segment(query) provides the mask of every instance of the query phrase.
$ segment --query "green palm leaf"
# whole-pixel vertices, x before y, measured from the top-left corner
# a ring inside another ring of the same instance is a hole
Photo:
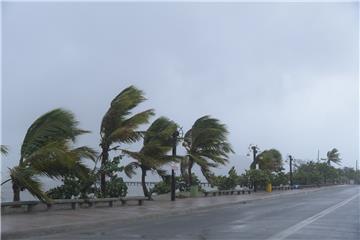
[[[31,125],[26,134],[21,148],[21,159],[26,159],[30,155],[50,142],[55,142],[59,141],[68,140],[75,141],[76,137],[80,135],[89,132],[78,128],[78,121],[76,121],[74,115],[70,112],[63,109],[55,109],[45,114],[40,117]]]
[[[4,145],[0,145],[0,150],[1,154],[6,155],[8,154],[8,147]]]
[[[128,176],[132,176],[135,172],[132,169],[140,167],[142,171],[142,183],[145,196],[149,196],[149,194],[145,184],[145,180],[146,172],[149,170],[156,172],[162,177],[167,172],[160,168],[165,164],[167,164],[174,160],[173,156],[168,156],[167,153],[171,150],[173,145],[172,134],[176,131],[177,127],[176,123],[164,117],[159,117],[161,118],[156,119],[144,133],[144,137],[143,146],[139,152],[135,152],[123,149],[122,152],[137,161],[129,164],[125,167],[125,172]]]
[[[74,116],[71,112],[61,109],[55,109],[41,116],[35,120],[26,133],[21,149],[21,154],[20,161],[18,166],[10,170],[11,177],[14,191],[14,200],[19,200],[20,190],[26,189],[42,201],[48,201],[47,197],[41,190],[41,185],[36,176],[43,175],[53,178],[59,178],[75,172],[79,174],[82,173],[86,174],[88,170],[86,166],[81,161],[85,158],[95,159],[96,152],[85,146],[73,149],[70,144],[75,142],[77,136],[89,132],[79,128]]]
[[[188,170],[189,184],[192,184],[191,170],[194,164],[199,165],[205,177],[210,176],[211,172],[209,168],[228,163],[228,155],[234,152],[230,144],[227,139],[228,131],[226,125],[222,124],[218,119],[212,118],[209,116],[204,116],[195,121],[195,122],[190,130],[186,132],[183,144],[187,152],[187,157],[182,160],[182,173],[187,166]]]
[[[12,168],[14,169],[10,169],[10,176],[13,182],[17,184],[20,188],[24,188],[28,190],[32,195],[36,197],[40,200],[44,202],[51,202],[51,200],[42,189],[42,186],[40,180],[35,177],[36,173],[31,168],[25,167],[21,167],[16,167]]]

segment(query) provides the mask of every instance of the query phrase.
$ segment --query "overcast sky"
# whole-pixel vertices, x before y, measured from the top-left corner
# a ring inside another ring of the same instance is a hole
[[[63,107],[74,112],[84,128],[94,132],[80,139],[79,144],[86,144],[98,149],[100,122],[113,97],[126,87],[132,84],[143,90],[148,99],[139,109],[154,108],[158,116],[166,116],[176,121],[187,130],[198,117],[209,114],[227,124],[230,131],[229,138],[237,155],[233,157],[226,170],[233,165],[247,167],[251,160],[245,157],[250,143],[256,143],[261,149],[278,148],[284,156],[291,154],[300,159],[316,159],[319,148],[321,157],[325,157],[327,151],[334,147],[338,148],[343,159],[343,165],[354,167],[359,155],[359,100],[358,67],[359,15],[357,3],[284,3],[254,4],[236,3],[232,4],[152,3],[3,3],[2,16],[2,144],[10,146],[10,154],[2,160],[3,172],[18,162],[20,145],[27,129],[38,116],[54,108]]]

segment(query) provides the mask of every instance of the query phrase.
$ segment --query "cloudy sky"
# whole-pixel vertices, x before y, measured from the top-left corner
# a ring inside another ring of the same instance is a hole
[[[8,145],[11,151],[8,157],[2,159],[2,173],[18,162],[20,145],[27,129],[38,116],[54,108],[61,107],[69,109],[75,113],[83,128],[90,129],[93,133],[80,139],[79,143],[98,148],[100,121],[113,97],[126,87],[132,84],[145,91],[148,100],[137,109],[155,108],[158,116],[166,116],[178,122],[186,131],[196,119],[206,114],[212,115],[228,125],[230,132],[229,138],[236,152],[226,170],[233,165],[243,169],[249,165],[250,159],[245,157],[250,143],[256,143],[261,149],[278,148],[284,157],[289,153],[300,159],[316,159],[319,148],[321,157],[325,157],[326,152],[335,146],[340,150],[344,166],[354,166],[359,156],[359,97],[358,70],[359,12],[357,3],[281,3],[255,4],[235,3],[231,4],[157,3],[3,3],[2,14],[2,143]]]

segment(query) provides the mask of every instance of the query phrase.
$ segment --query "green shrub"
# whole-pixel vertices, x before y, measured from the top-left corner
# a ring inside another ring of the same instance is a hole
[[[233,167],[229,170],[228,174],[230,175],[226,176],[219,176],[213,177],[213,181],[215,186],[217,186],[219,190],[229,190],[233,189],[238,185],[240,184],[240,176],[238,176],[236,172],[235,167]]]
[[[164,177],[164,180],[156,184],[150,191],[151,193],[162,194],[168,193],[171,192],[171,176],[169,175]],[[190,191],[190,186],[188,186],[186,177],[180,176],[179,177],[175,177],[176,184],[175,185],[175,189],[180,191],[181,192],[186,192]],[[199,187],[199,191],[204,191],[201,187],[201,182],[194,173],[192,176],[193,185],[197,185]]]
[[[123,178],[119,177],[116,174],[111,177],[110,181],[107,182],[106,191],[106,196],[103,197],[123,197],[127,195],[127,187],[123,180]]]

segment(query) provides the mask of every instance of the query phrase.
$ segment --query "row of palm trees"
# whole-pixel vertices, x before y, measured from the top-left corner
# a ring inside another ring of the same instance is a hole
[[[100,187],[102,196],[105,196],[109,173],[105,170],[107,165],[113,161],[110,156],[111,152],[115,151],[128,156],[134,160],[123,168],[127,176],[132,177],[137,169],[141,169],[141,178],[144,195],[150,197],[149,192],[145,184],[145,179],[148,171],[155,171],[162,177],[166,172],[161,167],[173,161],[180,161],[182,175],[187,176],[188,184],[192,186],[192,167],[197,164],[206,178],[211,177],[211,168],[228,162],[228,155],[233,152],[227,138],[228,132],[227,127],[218,120],[209,116],[204,116],[195,121],[194,125],[184,134],[183,145],[187,153],[174,159],[168,154],[173,145],[172,135],[178,127],[176,123],[165,117],[158,117],[145,132],[138,129],[141,125],[149,123],[150,118],[155,115],[155,110],[149,109],[135,114],[133,109],[146,100],[142,91],[131,85],[118,94],[112,101],[102,120],[100,130],[100,154],[89,146],[74,147],[75,140],[81,135],[90,132],[80,129],[73,113],[63,109],[55,109],[41,116],[31,125],[26,134],[21,147],[19,164],[9,170],[10,178],[1,184],[11,181],[13,190],[13,201],[20,201],[20,191],[27,190],[42,201],[47,202],[52,201],[42,189],[39,177],[46,176],[55,179],[59,179],[69,174],[73,174],[80,177],[86,177],[91,171],[83,161],[89,159],[96,164],[99,160],[101,164],[99,171]],[[137,151],[130,151],[125,149],[125,145],[137,142],[142,139],[144,145]],[[5,146],[1,146],[1,154],[6,154],[8,150]]]

